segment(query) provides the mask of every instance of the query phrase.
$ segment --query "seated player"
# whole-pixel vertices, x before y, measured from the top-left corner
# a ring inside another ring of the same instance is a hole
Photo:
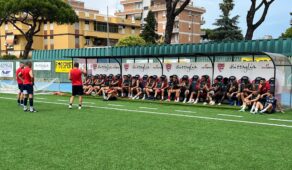
[[[255,79],[252,83],[252,90],[255,91],[259,91],[260,81],[263,79],[260,77],[259,77],[255,78]]]
[[[95,76],[91,76],[91,78],[90,85],[86,93],[84,94],[89,95],[93,93],[91,92],[93,92],[95,88],[95,84],[97,80],[97,77]]]
[[[137,94],[139,90],[140,79],[140,75],[135,75],[132,79],[130,87],[130,98],[134,99],[133,98],[134,93]]]
[[[215,98],[215,100],[219,101],[218,102],[219,107],[225,99],[228,99],[227,95],[228,87],[228,83],[229,79],[225,77],[224,79],[223,77],[221,89],[221,93],[218,97],[218,99]],[[221,99],[220,97],[221,95]]]
[[[97,77],[95,82],[94,85],[94,90],[95,94],[99,95],[98,94],[98,92],[99,92],[101,88],[104,83],[104,80],[102,75],[95,75],[95,77]]]
[[[264,103],[263,103],[260,101],[257,102],[255,109],[252,113],[256,114],[260,109],[260,113],[274,113],[276,109],[277,101],[273,95],[269,90],[267,93],[261,96],[266,98],[266,102]]]
[[[86,77],[83,83],[83,92],[86,93],[89,89],[91,86],[91,77],[93,76],[89,75],[87,76]]]
[[[137,90],[137,94],[132,98],[135,99],[139,99],[140,97],[143,93],[148,81],[148,75],[144,75],[140,81],[139,82],[139,88]],[[143,96],[146,96],[145,92]]]
[[[214,104],[219,103],[219,101],[222,97],[223,93],[222,95],[222,86],[223,76],[220,75],[216,77],[213,84],[212,83],[212,87],[210,88],[208,93],[207,94],[207,101],[209,101],[209,104],[212,105],[216,105]]]
[[[114,76],[113,78],[113,74],[108,75],[106,78],[105,77],[104,83],[100,91],[103,93],[101,94],[105,93],[111,86],[111,82],[112,83]]]
[[[178,94],[180,90],[179,85],[179,80],[177,75],[173,75],[172,77],[171,75],[171,78],[168,89],[168,98],[167,100],[169,103],[171,99],[171,95],[174,94],[175,94],[175,102],[179,102],[179,96],[177,96],[177,92]]]
[[[194,103],[195,101],[194,97],[196,97],[198,92],[199,86],[199,76],[196,75],[192,77],[190,87],[190,93],[191,93],[188,103]]]
[[[118,92],[117,89],[113,88],[115,87],[111,87],[108,89],[103,91],[103,96],[104,100],[117,100],[118,96]]]
[[[247,97],[245,98],[243,102],[242,109],[239,111],[244,112],[245,112],[246,108],[251,106],[251,108],[250,112],[253,113],[255,108],[256,108],[256,105],[259,100],[261,96],[258,92],[259,91],[253,91],[252,94],[251,94]]]
[[[230,76],[229,79],[228,87],[227,91],[227,95],[229,102],[230,105],[233,105],[235,103],[236,105],[237,98],[238,100],[237,95],[239,92],[238,90],[239,88],[237,80],[235,76]]]
[[[145,94],[144,95],[143,100],[148,99],[150,99],[151,95],[150,97],[150,93],[154,92],[154,88],[156,84],[156,81],[155,76],[150,76],[145,88],[144,89]]]
[[[247,76],[243,76],[240,81],[239,88],[239,93],[237,95],[237,104],[239,107],[240,103],[243,103],[244,99],[248,96],[253,92],[252,89],[252,87],[248,77]]]
[[[121,91],[121,97],[125,97],[126,93],[130,93],[130,82],[131,84],[130,79],[131,79],[130,75],[123,75],[123,81],[121,87],[118,91]]]
[[[209,90],[210,86],[209,80],[209,76],[207,75],[203,75],[201,78],[199,86],[199,88],[196,100],[194,103],[195,104],[197,104],[200,98],[202,98],[204,102],[203,104],[205,105],[207,104],[206,99],[207,101],[207,94]]]
[[[116,91],[117,89],[117,93],[118,91],[121,87],[122,83],[122,78],[121,74],[117,74],[117,76],[116,74],[111,84],[111,88],[112,86]]]
[[[185,95],[184,96],[183,104],[184,103],[188,102],[187,101],[187,99],[190,93],[190,84],[189,77],[186,75],[184,75],[181,80],[181,83],[179,85],[180,88],[176,95],[179,101],[179,99],[181,94]]]
[[[160,93],[161,97],[161,100],[164,100],[165,89],[168,87],[167,81],[167,77],[164,75],[162,75],[157,82],[155,87],[154,88],[154,92],[155,92],[154,96],[154,100],[157,99],[157,95],[159,95]]]

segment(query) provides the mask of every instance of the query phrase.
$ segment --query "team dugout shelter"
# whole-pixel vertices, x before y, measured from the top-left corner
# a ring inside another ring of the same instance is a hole
[[[78,61],[83,68],[88,70],[88,74],[124,74],[156,75],[158,76],[163,74],[167,76],[175,74],[179,76],[187,75],[190,77],[194,75],[209,75],[213,81],[217,75],[221,75],[225,77],[236,76],[238,80],[243,76],[248,76],[251,82],[257,77],[262,77],[268,80],[275,78],[275,95],[284,107],[292,108],[292,90],[291,92],[292,72],[291,64],[292,58],[292,38],[286,39],[257,40],[245,41],[207,42],[209,43],[191,44],[155,45],[150,46],[122,47],[111,47],[75,49],[51,50],[39,50],[33,51],[32,56],[33,61],[51,61],[57,64],[57,60],[63,60],[72,64],[71,61]],[[64,79],[60,82],[67,80],[67,73],[54,72],[50,75]],[[48,75],[39,71],[40,75]]]
[[[257,77],[265,78],[271,84],[271,90],[284,108],[292,108],[292,88],[291,84],[292,80],[292,67],[291,62],[287,56],[281,54],[264,52],[224,52],[222,53],[192,53],[170,54],[142,55],[126,55],[104,56],[68,56],[65,58],[70,58],[72,62],[79,62],[82,68],[87,70],[87,73],[92,75],[101,74],[108,74],[135,75],[139,74],[142,78],[143,75],[155,75],[159,76],[164,75],[168,77],[175,74],[181,77],[185,75],[191,77],[195,75],[201,76],[208,75],[212,82],[219,75],[226,77],[235,76],[239,81],[243,76],[247,76],[252,83]]]

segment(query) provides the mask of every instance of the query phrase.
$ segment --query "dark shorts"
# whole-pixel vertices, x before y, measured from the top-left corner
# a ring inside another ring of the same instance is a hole
[[[23,93],[23,89],[24,87],[23,86],[25,85],[21,84],[18,84],[18,89],[19,89],[21,93]]]
[[[84,94],[83,91],[83,86],[81,85],[79,86],[72,86],[72,96],[82,96]]]
[[[34,89],[33,91],[33,85],[28,84],[24,84],[26,85],[23,85],[23,93],[26,94],[33,94],[34,92],[33,93]]]

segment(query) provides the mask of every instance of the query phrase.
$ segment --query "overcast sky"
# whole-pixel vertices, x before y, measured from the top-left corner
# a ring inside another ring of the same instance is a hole
[[[274,38],[278,38],[281,34],[283,32],[290,26],[290,20],[291,18],[289,13],[292,12],[292,4],[291,0],[275,0],[271,7],[267,17],[265,21],[258,29],[255,33],[254,38],[256,39],[264,37],[264,35],[272,35]],[[219,8],[219,4],[223,0],[194,0],[195,6],[202,7],[206,8],[206,12],[204,16],[206,23],[202,28],[214,28],[213,24],[220,14]],[[235,0],[235,8],[232,13],[232,16],[236,15],[240,15],[239,25],[242,29],[244,35],[246,30],[246,15],[250,5],[250,0]],[[107,0],[83,0],[87,8],[96,9],[100,11],[101,13],[106,14]],[[123,8],[119,4],[120,0],[108,0],[109,8],[109,13],[113,15],[116,10]]]

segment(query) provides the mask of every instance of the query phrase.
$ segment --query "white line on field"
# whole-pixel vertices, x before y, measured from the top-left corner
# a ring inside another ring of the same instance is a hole
[[[235,117],[242,118],[243,116],[234,115],[224,114],[218,114],[216,115],[222,116]]]
[[[280,119],[276,119],[270,118],[272,119],[268,119],[271,120],[277,121],[288,122],[292,122],[292,120]]]
[[[141,109],[153,110],[157,110],[159,108],[155,108],[145,107],[138,107]]]
[[[123,107],[125,105],[112,104],[108,104],[108,106]]]
[[[189,113],[198,113],[196,112],[190,111],[182,110],[175,110],[176,112]]]
[[[90,104],[96,104],[93,102],[83,102],[81,103]]]
[[[57,101],[68,102],[70,101],[68,100],[62,100],[58,99]]]
[[[172,116],[180,117],[195,118],[199,119],[212,120],[228,122],[239,123],[250,124],[268,126],[283,127],[288,128],[292,128],[292,126],[291,125],[279,124],[267,123],[261,122],[245,121],[241,120],[237,120],[218,118],[211,117],[197,116],[190,115],[176,114],[171,113],[155,112],[149,111],[133,110],[117,108],[104,107],[92,106],[88,106],[84,105],[84,107],[95,108],[109,110],[113,110],[129,112],[140,113],[153,114],[157,115]],[[65,106],[68,104],[64,103],[51,102],[39,101],[35,101],[38,103],[43,103],[50,104],[61,105]],[[0,97],[0,99],[13,100],[15,100],[15,98],[10,98]]]
[[[45,98],[38,98],[38,97],[35,99],[42,100],[48,100]]]

